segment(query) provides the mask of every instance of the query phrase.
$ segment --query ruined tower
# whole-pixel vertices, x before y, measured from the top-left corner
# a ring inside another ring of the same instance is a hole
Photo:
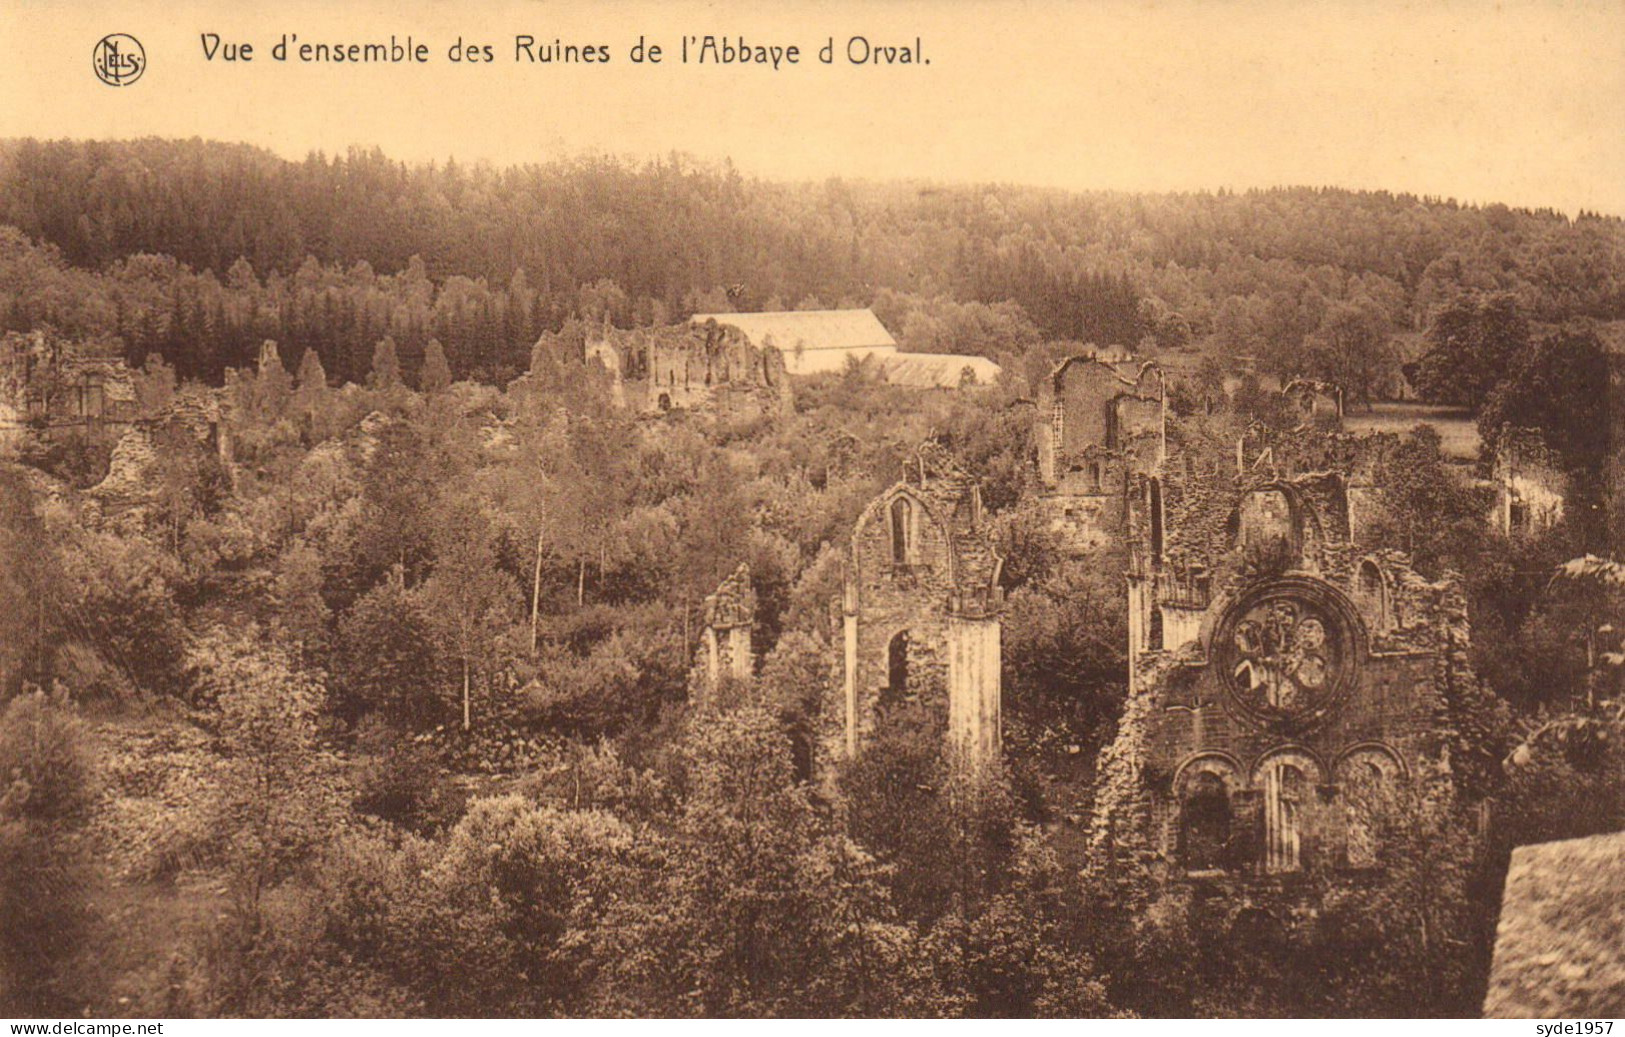
[[[1086,550],[1123,540],[1129,519],[1128,509],[1136,495],[1155,494],[1160,509],[1160,475],[1166,459],[1166,401],[1163,375],[1155,363],[1126,353],[1102,351],[1068,358],[1057,365],[1040,387],[1037,414],[1038,463],[1044,504],[1052,525],[1074,550]]]

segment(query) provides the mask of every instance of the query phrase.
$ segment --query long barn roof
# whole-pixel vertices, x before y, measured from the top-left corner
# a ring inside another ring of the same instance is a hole
[[[967,368],[972,374],[971,385],[992,385],[1002,371],[998,364],[982,356],[920,353],[898,353],[883,359],[882,364],[882,375],[889,384],[925,388],[930,387],[959,388]]]
[[[895,347],[897,343],[870,309],[829,310],[696,314],[691,321],[702,324],[709,320],[738,328],[757,346],[772,344],[788,357],[799,349],[805,351],[832,349],[837,350]]]

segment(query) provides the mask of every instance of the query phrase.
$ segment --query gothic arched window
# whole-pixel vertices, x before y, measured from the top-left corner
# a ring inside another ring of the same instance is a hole
[[[1382,580],[1380,571],[1374,561],[1365,558],[1360,565],[1358,587],[1362,595],[1373,596],[1380,595],[1382,588]]]
[[[1363,560],[1358,568],[1356,582],[1356,595],[1357,601],[1368,623],[1375,630],[1380,631],[1388,629],[1388,604],[1385,584],[1380,569],[1374,561],[1368,558]]]
[[[1395,757],[1385,748],[1373,746],[1354,750],[1346,755],[1336,769],[1345,821],[1345,855],[1347,865],[1352,868],[1374,868],[1380,866],[1382,857],[1381,832],[1384,819],[1394,810],[1401,767]]]
[[[912,507],[907,498],[900,496],[893,501],[890,507],[890,528],[892,560],[894,564],[903,565],[909,564],[911,551],[912,515]]]

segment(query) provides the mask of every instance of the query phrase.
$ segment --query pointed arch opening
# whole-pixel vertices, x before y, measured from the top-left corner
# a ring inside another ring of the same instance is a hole
[[[1336,774],[1345,823],[1344,864],[1351,869],[1372,869],[1383,864],[1383,836],[1385,824],[1396,812],[1403,768],[1398,758],[1385,746],[1367,745],[1350,750],[1337,764]]]
[[[902,630],[893,635],[887,645],[887,682],[881,697],[881,706],[887,708],[902,703],[908,694],[909,670],[909,649],[910,639],[908,630]]]
[[[1154,564],[1161,564],[1164,552],[1164,523],[1162,491],[1159,479],[1152,477],[1148,484],[1148,505],[1150,524],[1151,548],[1151,559]]]
[[[889,513],[891,552],[893,564],[900,566],[910,564],[912,552],[913,528],[913,504],[905,497],[899,496],[890,504]]]
[[[1369,626],[1375,631],[1385,631],[1392,625],[1390,605],[1386,583],[1380,568],[1372,558],[1362,560],[1357,570],[1355,585],[1355,596],[1357,604]]]

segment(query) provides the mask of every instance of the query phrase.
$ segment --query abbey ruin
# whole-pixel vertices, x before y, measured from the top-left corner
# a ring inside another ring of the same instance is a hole
[[[793,400],[783,355],[772,345],[758,346],[735,327],[711,322],[624,330],[605,327],[592,333],[586,345],[586,360],[599,364],[609,374],[614,405],[643,413],[658,414],[676,410],[706,410],[725,417],[746,417],[786,413]]]
[[[1040,509],[1073,556],[1123,568],[1123,607],[1128,614],[1129,700],[1116,740],[1101,757],[1103,788],[1090,829],[1098,861],[1153,858],[1160,879],[1261,880],[1305,871],[1354,872],[1382,865],[1382,805],[1449,792],[1448,730],[1454,693],[1471,684],[1465,599],[1454,581],[1427,582],[1383,537],[1378,520],[1398,435],[1343,432],[1341,393],[1333,386],[1299,383],[1282,390],[1304,423],[1286,432],[1255,425],[1221,450],[1171,445],[1166,378],[1157,364],[1122,351],[1072,357],[1057,365],[1041,388],[1036,431]],[[928,442],[905,464],[901,479],[868,504],[844,549],[843,595],[831,607],[838,640],[822,717],[821,757],[827,764],[863,753],[890,719],[912,709],[939,725],[953,761],[972,774],[997,764],[1001,750],[1001,558],[975,476],[959,468],[943,449]],[[743,566],[705,603],[706,624],[694,684],[701,699],[726,678],[749,676],[754,598]]]

